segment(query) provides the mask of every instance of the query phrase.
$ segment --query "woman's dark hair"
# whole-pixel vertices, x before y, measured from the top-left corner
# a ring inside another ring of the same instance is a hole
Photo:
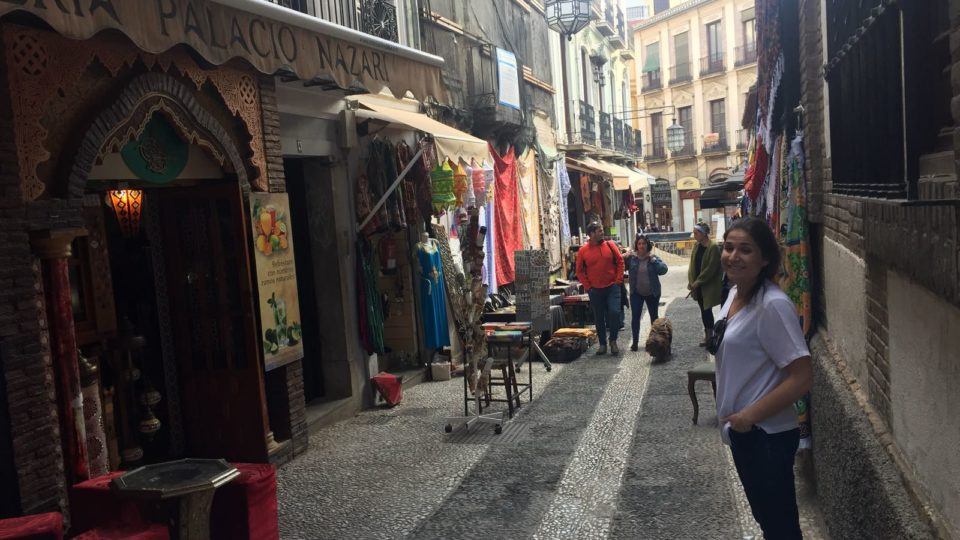
[[[758,291],[764,288],[767,280],[776,281],[781,269],[781,253],[779,244],[773,232],[767,223],[761,219],[753,217],[746,217],[736,221],[724,232],[724,241],[730,232],[736,230],[741,230],[748,234],[760,250],[761,256],[767,262],[761,270],[757,280],[749,294],[748,298],[752,300]]]
[[[642,239],[646,244],[647,249],[648,253],[652,251],[656,244],[651,240],[644,234],[637,234],[634,243],[632,247],[636,250],[637,243]]]

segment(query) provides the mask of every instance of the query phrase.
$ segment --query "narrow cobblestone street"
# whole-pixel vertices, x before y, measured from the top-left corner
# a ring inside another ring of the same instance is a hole
[[[479,538],[494,535],[505,538],[728,538],[759,537],[726,447],[720,441],[709,383],[699,385],[700,419],[698,426],[691,425],[692,407],[686,389],[686,370],[707,357],[697,344],[702,336],[697,306],[685,297],[686,268],[676,264],[664,278],[663,309],[674,325],[673,358],[664,364],[652,364],[646,352],[629,352],[629,329],[619,338],[625,352],[620,357],[585,355],[570,364],[555,364],[551,373],[534,362],[534,399],[496,436],[488,425],[473,429],[473,433],[444,433],[445,416],[461,412],[462,380],[423,383],[405,392],[403,404],[393,409],[370,410],[313,434],[309,452],[278,472],[280,524],[284,539],[353,538]],[[800,482],[801,517],[806,538],[824,538],[808,487]],[[646,336],[650,323],[645,319],[640,335]]]

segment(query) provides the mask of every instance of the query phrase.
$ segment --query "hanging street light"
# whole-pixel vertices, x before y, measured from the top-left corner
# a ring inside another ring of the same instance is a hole
[[[667,128],[667,149],[671,152],[676,152],[684,148],[685,144],[685,135],[683,127],[677,124],[674,118],[672,125]]]
[[[568,41],[572,40],[572,36],[585,28],[594,17],[591,8],[591,0],[546,0],[544,13],[548,27],[561,35],[560,51],[561,57],[561,69],[564,97],[565,101],[571,99],[570,95],[567,71],[567,45],[564,41],[563,36]],[[564,120],[567,135],[571,134],[572,113],[570,104],[566,102]]]
[[[593,18],[590,0],[547,0],[545,8],[546,20],[549,27],[568,39],[572,39],[572,35],[576,34],[588,25]]]

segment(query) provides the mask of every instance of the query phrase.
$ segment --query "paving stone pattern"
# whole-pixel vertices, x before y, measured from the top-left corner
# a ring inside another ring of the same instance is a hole
[[[548,374],[540,363],[533,363],[534,395],[497,436],[489,424],[445,435],[446,417],[462,414],[462,379],[421,384],[405,392],[403,404],[395,408],[370,410],[313,434],[310,450],[277,473],[281,537],[292,539],[399,538],[434,539],[487,538],[728,538],[759,537],[727,449],[719,440],[714,400],[708,383],[699,383],[700,426],[691,425],[692,407],[686,392],[686,369],[708,357],[697,343],[702,336],[698,308],[686,295],[685,267],[673,265],[664,280],[663,312],[672,319],[675,330],[673,359],[663,364],[652,364],[646,352],[629,352],[629,319],[620,340],[625,352],[620,357],[586,355],[569,364],[556,363]],[[809,489],[801,485],[801,515],[806,538],[823,538]],[[650,325],[645,319],[640,334],[645,336]]]

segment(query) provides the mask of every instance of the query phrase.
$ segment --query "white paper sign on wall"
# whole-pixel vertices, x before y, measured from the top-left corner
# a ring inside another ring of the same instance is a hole
[[[512,52],[497,48],[496,52],[499,89],[498,96],[499,104],[520,110],[519,80],[517,63],[515,55]]]

